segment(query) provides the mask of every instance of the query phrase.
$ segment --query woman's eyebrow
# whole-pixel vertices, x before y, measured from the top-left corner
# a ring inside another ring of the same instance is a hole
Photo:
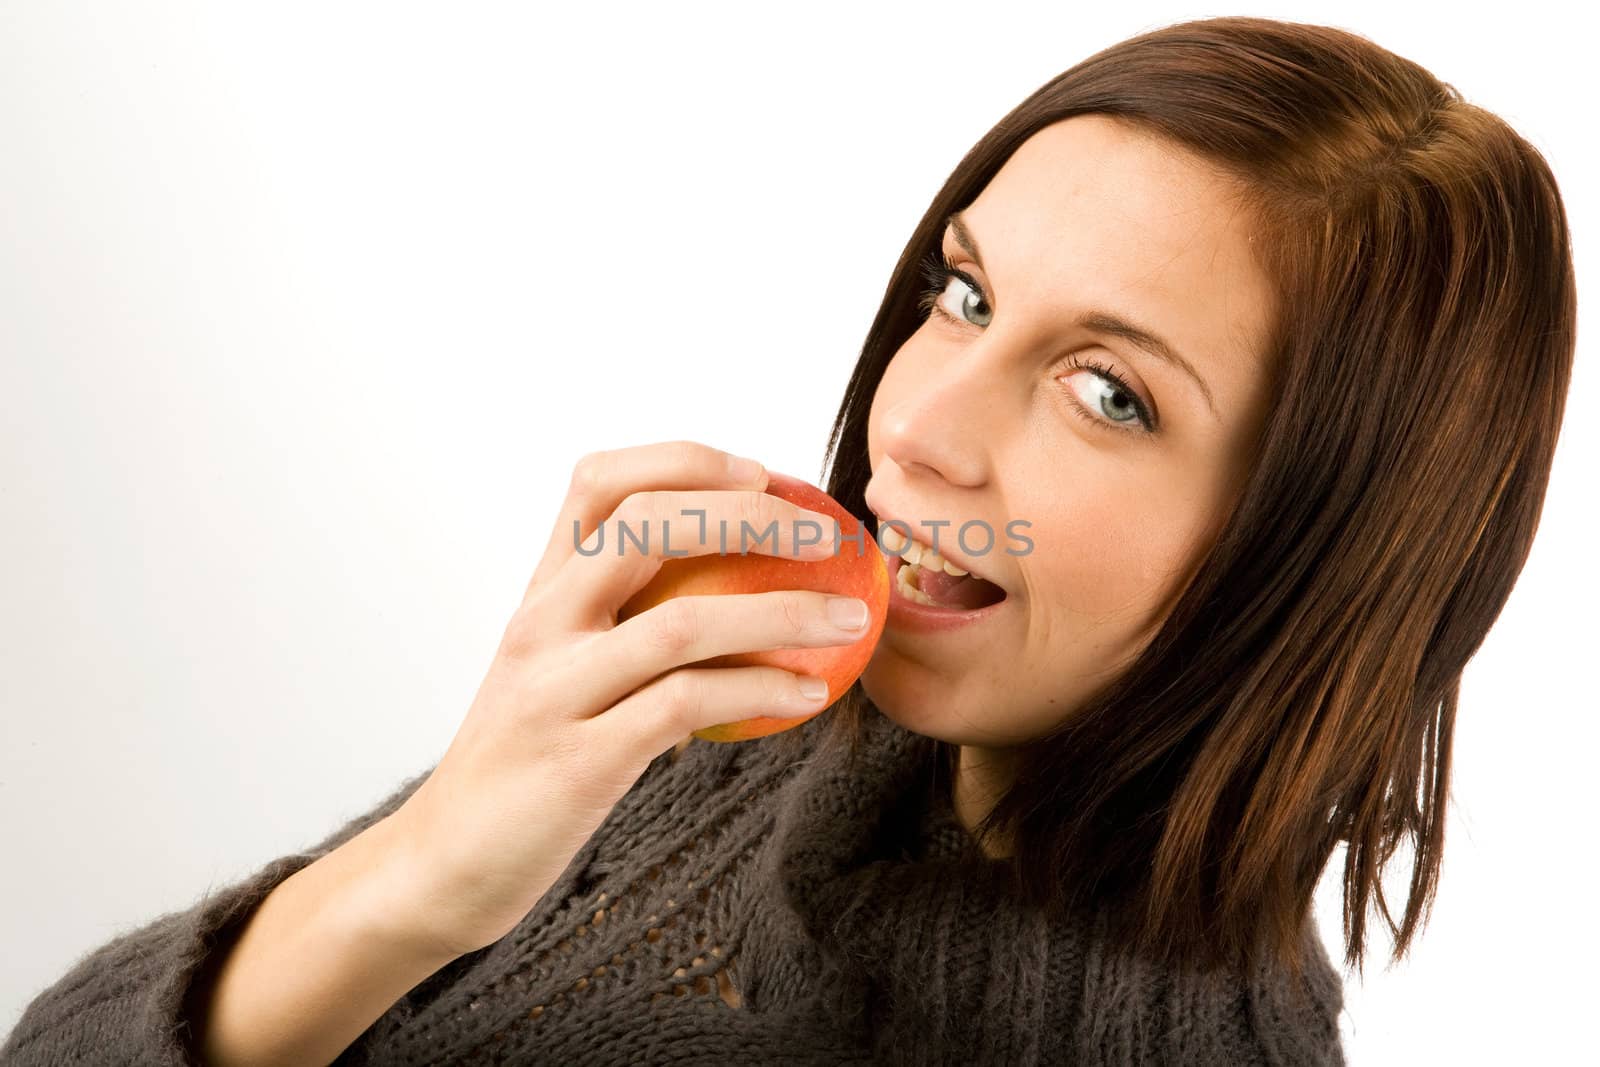
[[[1192,365],[1169,344],[1153,332],[1138,326],[1123,316],[1102,309],[1090,309],[1079,318],[1078,325],[1086,329],[1120,337],[1147,354],[1186,373],[1198,386],[1214,417],[1220,419],[1211,390]],[[947,217],[946,224],[956,242],[980,268],[986,271],[977,242],[958,211]]]

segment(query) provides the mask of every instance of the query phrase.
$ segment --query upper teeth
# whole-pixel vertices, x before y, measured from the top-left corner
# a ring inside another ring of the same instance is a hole
[[[879,540],[888,551],[902,556],[906,565],[936,570],[940,569],[953,576],[965,576],[969,573],[941,555],[932,547],[914,539],[908,538],[898,527],[880,523]]]

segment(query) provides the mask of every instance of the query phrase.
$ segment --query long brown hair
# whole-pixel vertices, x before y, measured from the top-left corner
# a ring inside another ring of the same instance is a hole
[[[1361,968],[1369,903],[1375,896],[1400,960],[1430,908],[1439,875],[1454,721],[1462,671],[1500,612],[1532,547],[1560,428],[1575,345],[1576,294],[1565,210],[1546,159],[1507,125],[1416,64],[1342,29],[1250,17],[1220,17],[1160,27],[1103,50],[1048,81],[1000,121],[959,163],[906,243],[845,392],[827,448],[827,491],[866,522],[868,408],[888,361],[921,323],[919,262],[938,246],[946,217],[972,201],[1015,149],[1040,128],[1081,113],[1116,115],[1212,161],[1239,180],[1260,224],[1254,246],[1277,291],[1273,396],[1249,477],[1221,533],[1142,655],[1049,735],[1019,750],[1018,775],[976,832],[1012,845],[1005,863],[1019,894],[1054,913],[1100,912],[1134,949],[1200,967],[1280,961],[1297,973],[1315,888],[1336,845],[1348,843],[1343,874],[1345,961]],[[1414,852],[1404,916],[1395,924],[1379,876],[1403,840]],[[868,704],[859,684],[829,712],[828,737],[856,740]],[[929,738],[948,777],[956,747]]]

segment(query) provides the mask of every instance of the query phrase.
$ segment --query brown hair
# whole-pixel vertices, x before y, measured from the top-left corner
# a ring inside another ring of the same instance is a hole
[[[1575,343],[1576,296],[1565,210],[1546,159],[1507,125],[1416,64],[1340,29],[1251,17],[1220,17],[1166,26],[1106,48],[1042,85],[971,148],[938,193],[902,252],[845,393],[827,449],[827,491],[866,522],[868,408],[888,361],[921,323],[919,262],[938,246],[946,216],[968,205],[1023,140],[1047,125],[1086,112],[1117,116],[1221,165],[1257,213],[1259,261],[1277,289],[1278,315],[1269,353],[1275,379],[1251,474],[1218,538],[1142,655],[1049,735],[1019,750],[1017,778],[977,830],[1012,844],[1005,865],[1019,894],[1059,915],[1078,908],[1107,915],[1117,936],[1142,951],[1201,967],[1282,961],[1297,975],[1315,888],[1335,846],[1347,842],[1343,881],[1346,962],[1361,967],[1369,902],[1374,895],[1401,959],[1430,906],[1439,875],[1453,726],[1462,671],[1502,609],[1532,546],[1563,413]],[[1403,919],[1395,925],[1379,877],[1403,839],[1415,850]],[[828,714],[828,743],[847,736],[853,753],[868,702],[858,683]],[[956,746],[928,739],[947,781]]]

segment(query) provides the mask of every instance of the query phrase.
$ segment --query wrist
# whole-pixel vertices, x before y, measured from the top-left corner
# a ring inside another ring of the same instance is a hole
[[[391,947],[394,952],[434,971],[462,954],[445,930],[440,929],[441,902],[427,880],[427,871],[414,852],[412,840],[398,810],[365,830],[345,846],[352,848],[347,872],[355,890],[347,896],[351,906],[346,918],[355,928]]]

